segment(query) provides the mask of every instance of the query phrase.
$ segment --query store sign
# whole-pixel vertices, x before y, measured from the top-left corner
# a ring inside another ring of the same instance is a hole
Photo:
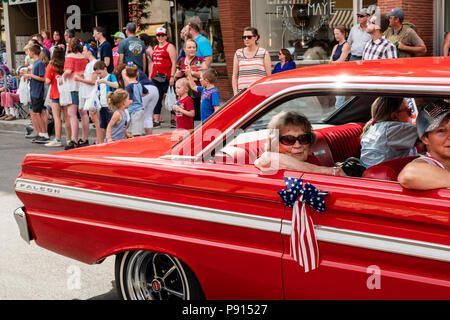
[[[140,12],[139,3],[137,2],[130,2],[128,6],[129,16],[129,21],[135,23],[138,28],[140,25]]]
[[[335,13],[335,9],[336,1],[330,0],[266,0],[267,5],[273,8],[273,17],[278,20],[282,20],[285,27],[292,33],[302,38],[313,38],[325,24],[329,17]]]
[[[72,5],[67,8],[66,13],[69,15],[66,22],[66,25],[68,29],[81,29],[81,10],[79,6],[75,5]]]
[[[9,0],[9,4],[10,5],[16,5],[28,3],[34,3],[37,1],[35,0]],[[8,2],[8,1],[4,1],[4,2]]]
[[[286,18],[295,16],[296,11],[302,15],[311,16],[315,16],[330,15],[334,14],[334,9],[336,2],[327,0],[322,1],[304,0],[266,0],[268,5],[272,5],[275,6],[275,18]]]

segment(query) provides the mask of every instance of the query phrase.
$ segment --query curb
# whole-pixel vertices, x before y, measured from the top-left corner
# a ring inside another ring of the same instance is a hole
[[[0,120],[0,131],[3,131],[17,133],[23,133],[24,137],[27,133],[26,128],[31,123],[31,119],[17,119],[19,120],[8,121]],[[170,119],[168,122],[167,120],[159,127],[153,129],[153,134],[157,134],[162,133],[175,131],[176,129],[170,127]],[[94,126],[91,122],[89,130],[89,140],[96,141],[96,131]],[[65,134],[65,129],[63,124],[62,133],[62,139],[64,139],[66,135]],[[81,124],[79,121],[79,136],[81,133]]]

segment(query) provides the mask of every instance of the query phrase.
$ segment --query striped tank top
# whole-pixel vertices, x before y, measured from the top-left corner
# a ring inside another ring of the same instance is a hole
[[[126,139],[126,132],[125,134],[127,123],[127,115],[119,110],[117,110],[123,118],[115,125],[111,127],[111,139],[114,141]]]
[[[238,61],[239,70],[238,75],[238,90],[240,90],[248,87],[255,82],[259,80],[267,75],[265,70],[264,63],[264,59],[266,50],[262,48],[258,48],[256,54],[251,58],[245,57],[243,48],[236,50],[236,54]]]

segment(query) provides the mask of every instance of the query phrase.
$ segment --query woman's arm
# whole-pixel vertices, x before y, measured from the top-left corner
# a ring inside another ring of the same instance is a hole
[[[342,49],[342,51],[340,57],[335,61],[333,62],[336,63],[344,62],[346,61],[349,54],[351,50],[351,47],[349,43],[345,43]]]
[[[272,64],[270,56],[267,50],[265,52],[264,63],[265,67],[266,75],[271,75],[272,69]]]
[[[175,81],[174,76],[176,72],[177,60],[177,54],[175,46],[173,44],[169,44],[168,48],[167,49],[171,62],[171,71],[169,85],[172,86],[173,86]]]
[[[450,172],[437,166],[435,166],[423,160],[416,160],[408,164],[403,168],[398,177],[399,183],[404,187],[409,189],[424,190],[428,190],[440,188],[450,188]]]
[[[292,170],[297,171],[309,172],[326,174],[340,176],[346,176],[341,167],[328,167],[315,165],[307,162],[296,159],[288,155],[275,152],[265,152],[262,156],[255,161],[254,165],[262,171]]]
[[[238,79],[239,65],[237,56],[235,53],[234,58],[233,65],[232,84],[233,94],[236,95],[238,91]]]
[[[335,53],[337,46],[336,44],[335,46],[334,46],[329,59],[329,63],[333,63],[333,57]]]
[[[446,57],[448,56],[450,47],[450,32],[448,32],[445,37],[444,39],[443,52],[443,56]]]

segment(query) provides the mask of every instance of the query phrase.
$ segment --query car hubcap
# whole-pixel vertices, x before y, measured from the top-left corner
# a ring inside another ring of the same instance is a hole
[[[170,255],[159,253],[144,251],[133,252],[129,260],[129,264],[125,273],[125,279],[129,294],[131,299],[142,300],[182,300],[189,299],[189,290],[187,278],[183,268],[178,260]]]

